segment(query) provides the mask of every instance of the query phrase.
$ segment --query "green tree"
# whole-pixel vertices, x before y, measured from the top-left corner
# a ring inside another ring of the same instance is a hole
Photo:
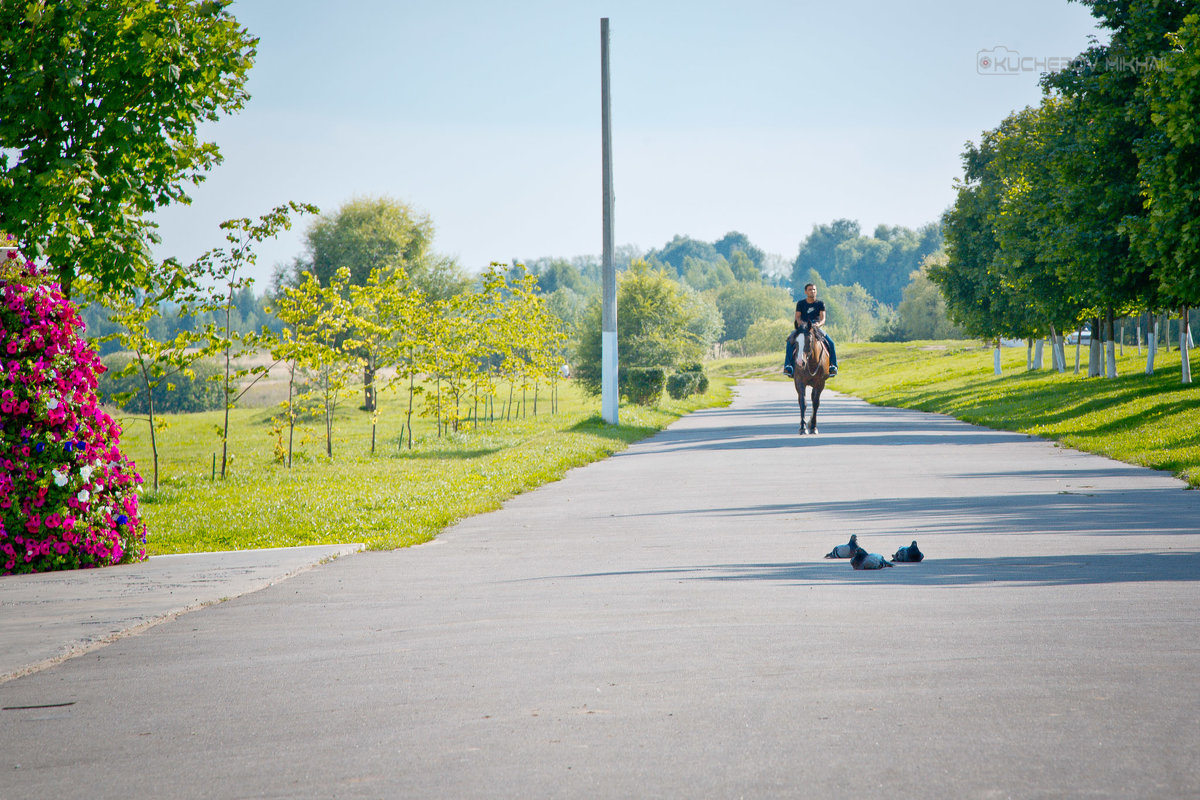
[[[853,284],[852,286],[836,285],[827,286],[821,296],[827,307],[827,325],[836,341],[865,341],[870,339],[880,324],[880,305],[860,284]]]
[[[1144,199],[1145,217],[1128,224],[1135,246],[1151,266],[1158,296],[1163,301],[1194,307],[1200,305],[1200,15],[1192,13],[1169,39],[1175,50],[1164,56],[1162,68],[1148,74],[1143,90],[1151,112],[1152,131],[1139,145],[1139,175]],[[1189,359],[1183,358],[1184,382],[1191,380]]]
[[[699,360],[705,349],[705,342],[688,328],[692,322],[686,290],[662,269],[654,269],[647,262],[639,260],[633,263],[628,271],[619,276],[617,295],[618,356],[621,370],[636,368],[669,368],[683,362]],[[591,304],[586,314],[578,347],[576,377],[584,389],[598,395],[601,389],[602,350],[601,341],[601,308],[598,300]]]
[[[912,273],[910,282],[904,289],[902,299],[897,309],[896,321],[894,327],[899,339],[903,341],[949,339],[961,338],[961,332],[950,320],[947,314],[945,301],[937,287],[927,276],[927,266]],[[944,263],[944,257],[933,259],[934,263]]]
[[[110,318],[118,327],[113,336],[132,356],[115,375],[117,379],[137,375],[146,401],[145,419],[149,427],[152,461],[152,486],[155,492],[159,487],[159,462],[158,433],[167,427],[155,405],[159,387],[172,390],[176,381],[194,379],[193,365],[204,353],[198,346],[204,338],[196,332],[180,330],[172,338],[159,338],[152,333],[153,323],[159,320],[165,298],[187,296],[196,302],[202,291],[194,265],[189,269],[173,261],[169,261],[149,276],[151,280],[142,296],[114,298]]]
[[[740,252],[746,256],[753,265],[756,275],[744,277],[739,275],[738,280],[760,280],[766,266],[766,254],[759,248],[753,245],[745,234],[735,231],[731,231],[714,243],[714,249],[733,265],[735,253]]]
[[[184,185],[199,181],[220,158],[217,146],[199,138],[199,126],[241,108],[247,98],[245,84],[257,43],[226,10],[230,0],[7,0],[0,4],[0,229],[16,235],[22,247],[55,265],[64,294],[70,296],[78,274],[94,280],[100,293],[130,290],[153,265],[148,248],[156,239],[148,213],[173,202],[189,202]]]
[[[712,244],[681,235],[677,235],[661,249],[647,254],[645,259],[648,264],[661,268],[669,266],[676,276],[682,276],[687,269],[686,260],[690,258],[698,262],[715,263],[723,259]]]
[[[827,225],[814,225],[812,231],[801,244],[797,256],[792,265],[792,287],[794,296],[799,297],[803,296],[803,288],[806,283],[813,282],[811,273],[815,271],[823,276],[831,275],[835,265],[837,248],[842,243],[860,237],[861,230],[858,222],[846,219],[838,219]]]
[[[289,275],[281,276],[280,283],[294,283],[303,271],[311,272],[322,285],[328,285],[338,270],[344,267],[350,271],[348,285],[364,285],[375,270],[384,278],[400,269],[414,285],[432,300],[445,299],[466,289],[470,283],[455,262],[431,252],[434,228],[431,218],[404,203],[388,197],[355,198],[341,206],[336,212],[319,216],[306,231],[306,253],[293,264]],[[364,408],[374,411],[374,398],[371,392],[378,355],[372,344],[364,342],[358,355],[363,365]]]
[[[1092,331],[1107,341],[1110,376],[1115,376],[1113,319],[1120,314],[1153,304],[1155,288],[1150,265],[1130,240],[1131,232],[1145,223],[1138,154],[1139,143],[1153,134],[1148,99],[1143,89],[1145,66],[1164,56],[1171,46],[1166,36],[1179,28],[1193,3],[1156,0],[1080,0],[1112,34],[1107,44],[1094,43],[1070,68],[1045,76],[1043,86],[1061,94],[1065,101],[1060,118],[1074,147],[1061,150],[1054,166],[1059,176],[1060,204],[1057,219],[1072,280],[1082,289],[1084,304],[1096,318]]]
[[[716,302],[724,322],[723,341],[734,341],[743,339],[752,324],[760,320],[791,319],[794,315],[794,303],[786,290],[761,284],[738,282],[724,287],[716,294]]]
[[[224,371],[218,376],[224,399],[224,419],[219,432],[222,446],[221,477],[226,477],[228,457],[229,412],[252,386],[269,371],[269,366],[237,367],[234,360],[253,352],[259,343],[255,335],[240,332],[233,323],[239,292],[254,282],[244,271],[256,264],[258,244],[291,228],[293,213],[317,213],[317,207],[289,201],[256,219],[242,218],[227,220],[219,226],[226,232],[227,247],[214,248],[201,256],[194,268],[210,286],[212,293],[207,302],[199,304],[199,310],[206,310],[214,315],[215,321],[207,325],[204,334],[207,344],[204,349],[204,355],[220,355]],[[241,385],[241,380],[249,375],[257,376],[249,384]]]

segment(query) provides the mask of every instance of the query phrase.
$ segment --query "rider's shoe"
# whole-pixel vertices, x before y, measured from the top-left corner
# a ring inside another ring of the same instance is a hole
[[[786,375],[790,377],[794,377],[794,370],[792,365],[785,365],[783,370]]]
[[[829,378],[835,377],[838,373],[838,369],[836,365],[831,365],[829,369]]]

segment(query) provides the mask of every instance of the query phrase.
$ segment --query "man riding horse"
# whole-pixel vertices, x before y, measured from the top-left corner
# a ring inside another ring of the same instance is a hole
[[[826,309],[824,303],[816,299],[816,286],[810,282],[804,288],[805,298],[797,303],[794,323],[795,329],[787,339],[784,370],[787,375],[792,376],[794,369],[794,358],[797,334],[806,323],[820,329],[829,353],[829,378],[837,375],[837,358],[834,342],[824,327],[826,316]]]

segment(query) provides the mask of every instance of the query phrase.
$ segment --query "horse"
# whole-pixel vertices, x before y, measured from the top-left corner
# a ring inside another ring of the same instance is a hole
[[[829,353],[820,330],[809,322],[791,334],[795,343],[793,374],[794,386],[797,393],[801,416],[799,431],[801,435],[808,433],[817,434],[817,414],[821,395],[829,374]],[[812,405],[812,415],[806,427],[805,421],[806,409],[805,387],[811,387]]]

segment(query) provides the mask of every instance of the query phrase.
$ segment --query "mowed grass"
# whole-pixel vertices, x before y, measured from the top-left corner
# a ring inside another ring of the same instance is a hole
[[[1118,378],[1087,378],[1087,348],[1081,350],[1081,373],[1074,374],[1074,347],[1067,348],[1067,371],[1061,374],[1049,369],[1026,371],[1026,348],[1002,348],[1002,376],[994,375],[992,348],[972,342],[916,342],[880,344],[849,344],[839,348],[840,373],[829,386],[878,404],[947,414],[974,424],[1044,437],[1083,451],[1105,455],[1129,463],[1169,471],[1195,486],[1200,485],[1200,384],[1182,384],[1180,352],[1158,350],[1154,375],[1145,375],[1145,351],[1126,345],[1118,361]],[[1048,348],[1043,361],[1049,367]]]
[[[228,447],[233,460],[225,479],[220,479],[220,412],[166,416],[167,430],[159,432],[160,489],[152,491],[148,423],[125,417],[122,447],[136,463],[146,483],[141,493],[142,514],[148,527],[148,552],[161,554],[361,542],[374,549],[391,549],[427,541],[456,520],[493,509],[510,497],[561,477],[567,470],[605,457],[659,430],[696,408],[728,403],[732,379],[714,379],[708,393],[682,401],[664,400],[655,408],[622,405],[619,426],[609,426],[600,420],[599,399],[585,396],[568,380],[559,391],[558,412],[551,415],[548,395],[543,388],[535,417],[531,394],[525,416],[438,436],[435,423],[414,417],[414,446],[397,446],[406,399],[392,394],[381,394],[375,453],[370,452],[370,415],[357,408],[361,394],[344,403],[337,416],[332,458],[325,457],[324,420],[307,421],[296,433],[296,451],[291,469],[276,461],[271,419],[277,408],[234,409]],[[212,477],[214,454],[219,475]]]
[[[728,404],[731,386],[743,376],[784,380],[775,355],[714,361],[707,367],[713,383],[707,395],[645,408],[623,403],[618,427],[602,423],[598,398],[583,396],[569,381],[563,385],[555,415],[543,390],[535,417],[531,397],[525,416],[438,436],[433,421],[415,420],[415,446],[397,446],[405,400],[383,393],[375,453],[370,452],[370,416],[356,408],[360,395],[345,403],[337,416],[333,459],[325,457],[323,423],[312,420],[297,430],[297,453],[291,470],[274,460],[273,407],[236,409],[232,416],[229,476],[212,478],[213,454],[219,458],[219,412],[169,416],[160,438],[160,490],[151,491],[147,424],[126,418],[123,446],[147,481],[141,495],[151,554],[360,542],[379,550],[425,542],[458,519],[497,508],[508,498],[561,477],[567,470],[609,456],[697,408]],[[1068,349],[1068,372],[1027,371],[1025,348],[1003,348],[1001,376],[993,375],[992,349],[971,341],[840,345],[841,373],[829,386],[873,403],[947,414],[975,424],[1045,437],[1074,448],[1173,473],[1200,486],[1200,387],[1180,383],[1180,353],[1160,350],[1154,376],[1144,375],[1145,356],[1126,346],[1115,381],[1073,374],[1074,350]]]

